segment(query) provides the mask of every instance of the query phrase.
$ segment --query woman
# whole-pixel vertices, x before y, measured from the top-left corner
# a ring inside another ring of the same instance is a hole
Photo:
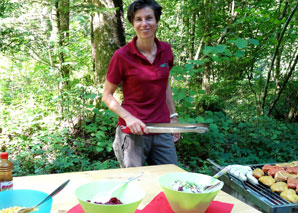
[[[161,14],[162,7],[153,0],[136,0],[128,6],[127,16],[129,21],[132,25],[136,34],[132,41],[115,51],[109,65],[102,100],[107,106],[119,116],[113,148],[121,167],[128,168],[126,167],[143,166],[146,161],[148,165],[169,164],[177,164],[177,158],[173,135],[169,134],[149,134],[145,123],[177,123],[177,116],[172,97],[172,93],[168,82],[169,72],[173,65],[173,56],[170,45],[164,42],[159,41],[155,36],[156,31]],[[122,84],[123,94],[124,99],[121,105],[117,102],[113,95],[119,84]],[[179,135],[174,135],[175,139],[179,140]]]

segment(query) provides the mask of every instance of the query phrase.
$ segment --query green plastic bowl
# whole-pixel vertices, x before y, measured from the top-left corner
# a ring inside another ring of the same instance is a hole
[[[103,205],[87,202],[87,200],[92,200],[92,198],[95,194],[99,193],[103,195],[116,186],[116,185],[121,183],[121,181],[109,180],[102,180],[104,181],[93,182],[85,184],[80,186],[75,190],[75,194],[85,213],[96,213],[100,212],[117,213],[133,213],[137,208],[141,202],[145,195],[144,189],[140,188],[138,184],[134,182],[131,182],[122,188],[117,191],[118,193],[112,195],[117,197],[123,204],[117,205]]]
[[[160,185],[173,211],[177,213],[204,213],[224,185],[222,181],[216,180],[214,184],[221,182],[218,186],[211,190],[205,193],[193,193],[177,191],[172,189],[171,188],[172,183],[177,180],[186,181],[190,181],[195,183],[199,185],[208,185],[210,182],[212,177],[207,175],[197,173],[184,172],[172,173],[166,174],[160,177],[159,180]]]

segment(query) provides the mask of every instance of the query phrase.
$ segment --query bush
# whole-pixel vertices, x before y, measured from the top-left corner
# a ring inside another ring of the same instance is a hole
[[[12,154],[12,157],[14,165],[14,176],[21,176],[33,174],[43,174],[58,173],[90,170],[105,169],[119,167],[118,163],[114,156],[112,149],[112,140],[114,136],[113,129],[115,129],[115,117],[110,111],[98,112],[94,123],[84,123],[81,128],[79,133],[75,135],[67,129],[53,133],[47,132],[43,135],[29,138],[25,141],[21,141],[15,145],[10,144],[6,151]]]
[[[42,112],[38,105],[26,112],[26,107],[20,109],[14,118],[9,112],[13,110],[13,106],[10,106],[11,110],[5,108],[8,112],[6,121],[0,140],[2,140],[0,150],[9,152],[14,165],[14,176],[20,176],[38,174],[44,174],[68,172],[101,169],[114,168],[119,166],[113,153],[112,145],[117,118],[115,114],[99,103],[97,107],[93,104],[95,98],[99,96],[93,91],[79,84],[75,89],[64,94],[64,103],[65,115],[64,122],[52,111]]]
[[[188,170],[203,173],[210,173],[210,164],[206,161],[208,158],[218,163],[219,165],[224,166],[231,164],[261,164],[279,162],[285,162],[297,160],[296,154],[298,150],[297,142],[298,140],[298,131],[297,133],[298,124],[284,123],[268,117],[255,117],[243,122],[234,122],[231,118],[220,112],[206,112],[203,120],[200,118],[199,120],[209,122],[209,132],[204,134],[183,134],[183,139],[176,145],[180,163]]]

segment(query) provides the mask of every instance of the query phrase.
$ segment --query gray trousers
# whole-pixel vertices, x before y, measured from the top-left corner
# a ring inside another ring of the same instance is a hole
[[[146,135],[138,136],[140,135],[129,134],[123,133],[118,126],[116,130],[115,139],[113,145],[114,152],[122,168],[143,166],[146,161],[148,165],[173,164],[177,164],[177,160],[176,149],[174,143],[172,134],[158,134]]]

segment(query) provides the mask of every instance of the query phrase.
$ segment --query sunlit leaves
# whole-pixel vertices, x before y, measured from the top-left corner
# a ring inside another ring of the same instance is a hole
[[[22,6],[22,3],[17,1],[3,0],[1,0],[0,3],[0,18],[4,18],[9,17],[12,15],[17,15],[16,11]]]
[[[239,58],[243,57],[245,53],[243,51],[239,50],[237,50],[234,54],[235,56]]]
[[[248,41],[244,39],[240,38],[239,38],[235,40],[229,40],[230,43],[233,43],[240,49],[246,48],[248,44]]]
[[[229,47],[226,45],[225,45],[219,44],[221,45],[213,46],[205,46],[203,52],[206,55],[213,55],[211,54],[218,55],[227,56],[231,56],[231,53]]]

